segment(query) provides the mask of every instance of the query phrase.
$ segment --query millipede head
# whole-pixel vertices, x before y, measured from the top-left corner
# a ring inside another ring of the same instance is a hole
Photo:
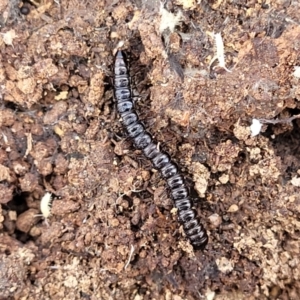
[[[115,55],[115,60],[122,61],[124,62],[124,66],[125,65],[127,64],[125,63],[127,59],[125,52],[126,51],[118,50],[117,51]]]
[[[115,56],[114,72],[115,76],[120,76],[129,74],[128,73],[128,69],[126,63],[126,56],[124,52],[120,50],[118,50]]]

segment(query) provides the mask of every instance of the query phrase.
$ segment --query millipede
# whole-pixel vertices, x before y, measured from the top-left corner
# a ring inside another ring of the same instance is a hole
[[[133,103],[130,79],[129,69],[125,52],[121,50],[117,50],[114,63],[114,97],[116,102],[117,110],[121,117],[124,126],[128,135],[132,140],[135,147],[143,152],[146,158],[150,159],[154,167],[159,170],[163,178],[166,180],[170,195],[178,212],[178,217],[186,235],[195,250],[202,249],[206,246],[208,239],[207,233],[203,226],[199,221],[186,185],[184,178],[180,173],[179,169],[176,163],[172,161],[169,154],[159,150],[158,146],[154,141],[152,137],[140,120]]]

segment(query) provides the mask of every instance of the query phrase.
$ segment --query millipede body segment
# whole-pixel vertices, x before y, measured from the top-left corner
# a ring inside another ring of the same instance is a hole
[[[208,237],[206,231],[202,225],[197,219],[196,212],[193,208],[193,204],[188,192],[183,176],[181,175],[177,166],[171,159],[169,155],[159,150],[151,135],[145,128],[139,119],[138,115],[135,110],[131,91],[129,69],[127,65],[126,56],[124,51],[118,50],[115,56],[114,73],[114,96],[117,103],[117,110],[121,117],[127,133],[132,140],[136,148],[142,150],[145,156],[152,161],[155,168],[159,170],[162,176],[166,181],[173,201],[175,206],[178,210],[178,215],[180,223],[182,224],[186,235],[195,249],[203,249],[208,241]]]

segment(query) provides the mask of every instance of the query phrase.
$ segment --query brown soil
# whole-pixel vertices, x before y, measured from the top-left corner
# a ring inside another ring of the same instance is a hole
[[[300,4],[297,0],[255,1],[212,1],[178,0],[165,3],[165,10],[161,10],[159,1],[125,0],[116,1],[82,0],[42,0],[30,1],[2,0],[0,4],[0,102],[0,299],[7,299],[233,299],[299,299],[300,289],[300,198],[299,194],[300,158],[299,120],[265,126],[261,135],[251,138],[249,127],[253,118],[285,119],[300,113],[300,98],[299,77],[293,75],[295,66],[300,66]],[[128,52],[137,111],[153,136],[181,167],[190,184],[192,193],[200,197],[195,206],[209,234],[209,243],[204,251],[193,251],[179,224],[164,182],[159,174],[126,137],[114,105],[112,77],[113,52],[119,47]],[[214,33],[222,33],[226,71],[217,59],[211,63],[216,53]],[[40,216],[40,201],[47,191],[53,196],[51,215],[47,220]],[[160,27],[167,20],[168,26]]]

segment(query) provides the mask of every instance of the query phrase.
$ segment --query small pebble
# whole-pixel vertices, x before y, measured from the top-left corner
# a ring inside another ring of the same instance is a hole
[[[30,13],[30,9],[26,6],[22,6],[20,9],[21,14],[26,15],[28,15]]]

